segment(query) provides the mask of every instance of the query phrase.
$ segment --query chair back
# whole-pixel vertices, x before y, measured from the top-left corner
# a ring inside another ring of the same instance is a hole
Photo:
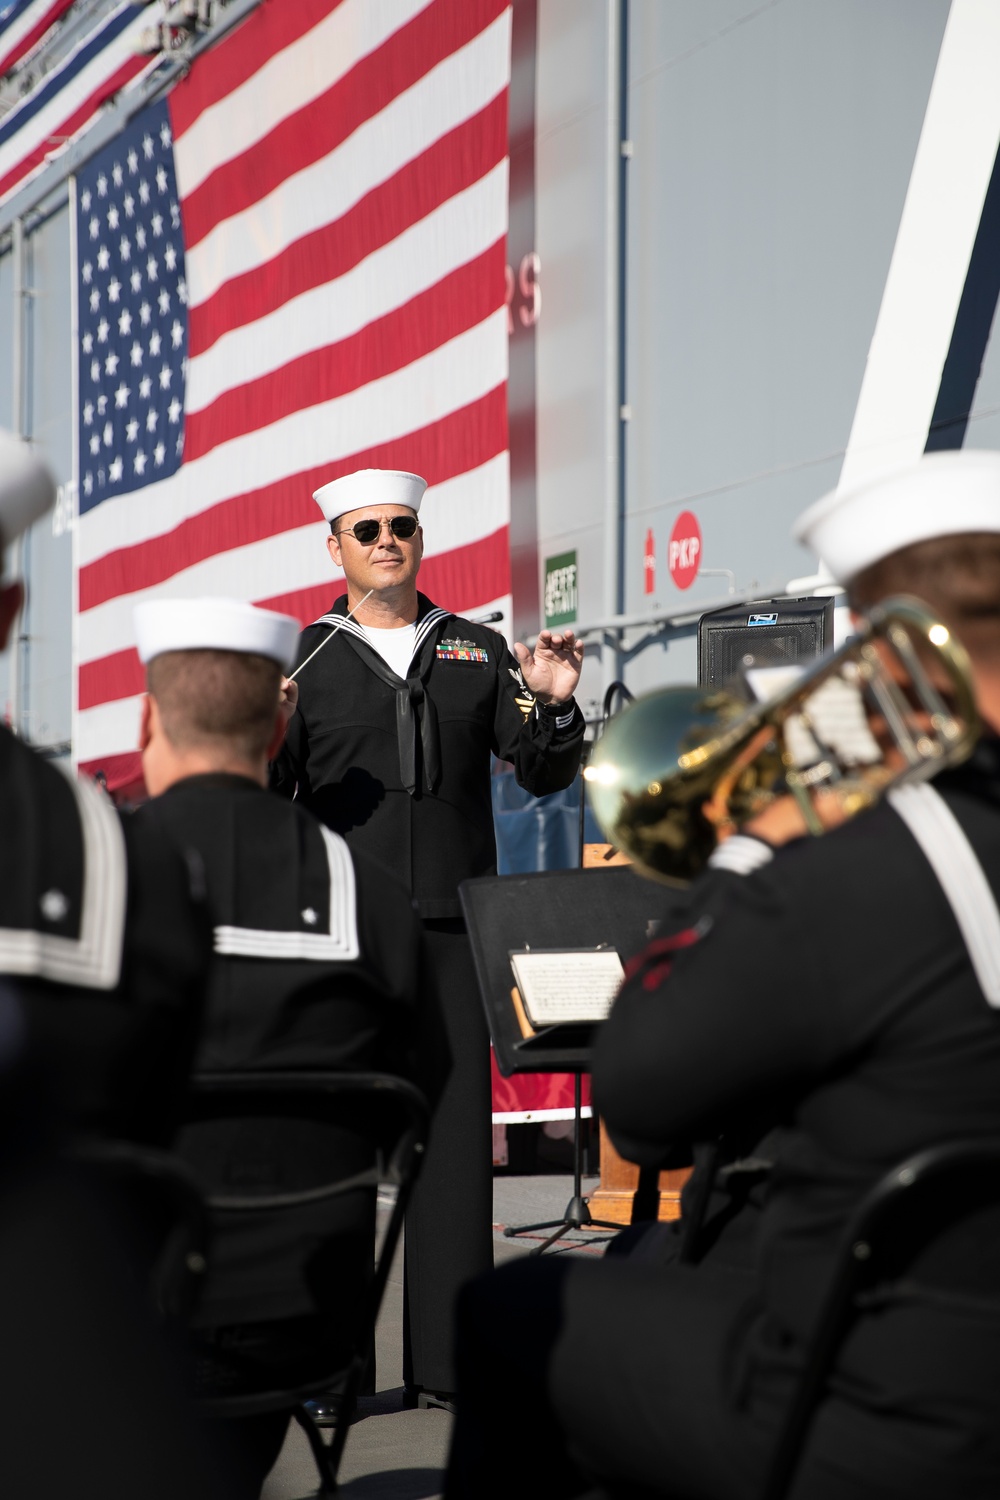
[[[203,1191],[194,1173],[175,1156],[153,1147],[122,1140],[90,1137],[73,1142],[67,1153],[73,1163],[96,1178],[101,1187],[108,1191],[126,1222],[125,1229],[138,1244],[137,1254],[156,1313],[165,1320],[187,1322],[195,1311],[204,1282],[210,1243],[210,1218]]]
[[[898,1279],[902,1261],[914,1257],[963,1214],[987,1205],[1000,1206],[1000,1138],[948,1142],[916,1152],[879,1180],[869,1191],[855,1211],[842,1238],[807,1352],[805,1368],[782,1428],[760,1500],[783,1500],[790,1493],[811,1423],[825,1391],[838,1354],[861,1309],[859,1297],[876,1284]],[[947,1199],[947,1215],[937,1212],[943,1199]]]
[[[380,1307],[427,1137],[429,1110],[424,1096],[410,1082],[392,1075],[373,1072],[270,1071],[201,1073],[192,1080],[189,1121],[233,1117],[309,1118],[335,1125],[345,1125],[372,1145],[374,1161],[371,1167],[297,1191],[250,1193],[210,1193],[207,1204],[212,1214],[227,1219],[246,1214],[281,1214],[365,1188],[392,1184],[397,1192],[376,1258],[373,1276],[364,1290],[350,1362],[294,1386],[250,1393],[206,1396],[199,1403],[205,1415],[215,1418],[242,1417],[290,1407],[306,1432],[325,1488],[332,1490]],[[331,1445],[327,1448],[303,1403],[342,1380],[341,1414]]]

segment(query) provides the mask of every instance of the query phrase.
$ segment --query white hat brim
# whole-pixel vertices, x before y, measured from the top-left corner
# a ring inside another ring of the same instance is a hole
[[[56,483],[48,468],[23,440],[6,431],[0,430],[0,548],[9,545],[54,506],[56,495]]]
[[[351,511],[370,506],[393,504],[418,512],[428,482],[411,472],[376,469],[364,469],[342,477],[316,490],[313,495],[326,520],[330,522]]]
[[[188,600],[150,600],[136,605],[134,610],[137,650],[144,665],[158,656],[169,652],[202,649],[224,650],[267,657],[287,671],[294,660],[301,625],[295,618],[226,598],[204,598]]]
[[[830,492],[807,509],[792,526],[793,537],[817,553],[837,581],[845,585],[865,569],[907,546],[944,536],[1000,531],[1000,453],[982,450],[955,450],[928,454],[906,467],[878,474],[845,491]]]

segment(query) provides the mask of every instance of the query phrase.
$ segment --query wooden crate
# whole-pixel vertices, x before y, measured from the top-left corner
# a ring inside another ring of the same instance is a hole
[[[611,1143],[602,1119],[600,1123],[600,1145],[601,1175],[599,1188],[589,1195],[588,1201],[592,1217],[624,1225],[631,1224],[633,1200],[639,1179],[639,1167],[621,1157]],[[658,1217],[661,1222],[680,1218],[680,1193],[692,1169],[681,1168],[662,1171],[659,1178],[660,1197]]]

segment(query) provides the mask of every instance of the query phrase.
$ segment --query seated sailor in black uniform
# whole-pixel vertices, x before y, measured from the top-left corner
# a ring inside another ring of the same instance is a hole
[[[144,775],[152,800],[134,815],[144,826],[200,850],[215,933],[215,956],[196,1070],[408,1070],[412,1015],[420,985],[420,931],[407,894],[388,872],[357,854],[302,807],[266,790],[267,765],[284,729],[279,707],[282,675],[295,651],[297,621],[229,599],[148,602],[136,608],[137,649],[149,672],[141,724]],[[348,1197],[220,1230],[198,1322],[208,1333],[204,1366],[210,1388],[231,1389],[313,1378],[331,1372],[374,1255],[374,1195],[366,1189]],[[290,1192],[369,1162],[369,1149],[355,1133],[310,1121],[206,1121],[185,1127],[179,1148],[211,1188]],[[279,1448],[287,1413],[275,1433]]]
[[[210,953],[210,934],[203,906],[195,898],[187,856],[120,818],[109,799],[92,782],[65,775],[0,722],[0,826],[5,858],[0,874],[0,975],[17,976],[32,1047],[45,1061],[61,1108],[70,1122],[133,1139],[168,1141],[196,1039]],[[21,440],[0,432],[0,548],[8,546],[55,503],[55,485],[46,468]],[[7,646],[24,595],[21,581],[0,578],[0,651]]]
[[[116,1206],[64,1157],[66,1134],[82,1130],[154,1143],[169,1142],[193,1055],[211,951],[207,912],[193,893],[190,864],[175,848],[120,818],[109,799],[90,782],[65,775],[0,722],[0,1004],[0,1384],[4,1417],[0,1493],[129,1496],[226,1500],[228,1479],[207,1451],[142,1294],[142,1277],[121,1274],[133,1247]],[[55,483],[26,443],[0,431],[0,565],[12,543],[55,503]],[[7,647],[23,598],[23,585],[0,566],[0,651]]]
[[[946,868],[957,847],[985,876],[974,926],[1000,938],[1000,453],[927,455],[909,469],[823,500],[803,516],[797,533],[825,559],[860,610],[903,591],[923,597],[969,651],[984,730],[971,759],[924,785],[909,785],[819,838],[798,837],[782,798],[746,830],[726,862],[732,878],[694,882],[683,943],[659,937],[633,966],[597,1044],[593,1074],[596,1101],[616,1145],[629,1159],[655,1167],[674,1141],[711,1138],[764,1111],[777,1116],[778,1144],[770,1193],[760,1218],[755,1269],[699,1265],[652,1266],[628,1260],[520,1264],[474,1284],[460,1305],[459,1408],[447,1493],[449,1500],[578,1496],[597,1478],[613,1493],[728,1500],[759,1492],[846,1218],[869,1187],[908,1154],[943,1140],[1000,1135],[1000,988],[994,959],[965,937],[971,888],[955,891]],[[816,1500],[950,1499],[1000,1494],[1000,1446],[994,1406],[1000,1371],[1000,1327],[977,1299],[996,1291],[998,1224],[989,1218],[957,1229],[852,1334],[811,1432],[794,1494]],[[518,1391],[518,1443],[510,1441],[505,1393]],[[927,826],[947,827],[943,855]]]
[[[0,1446],[0,1494],[10,1497],[72,1495],[82,1500],[237,1500],[224,1451],[218,1453],[192,1408],[172,1355],[144,1294],[144,1278],[124,1273],[121,1215],[106,1193],[107,1182],[65,1157],[62,1122],[52,1104],[44,1057],[32,1054],[19,985],[0,978],[0,1327],[0,1387],[3,1409],[3,1442]],[[0,875],[4,874],[4,849],[0,844]]]

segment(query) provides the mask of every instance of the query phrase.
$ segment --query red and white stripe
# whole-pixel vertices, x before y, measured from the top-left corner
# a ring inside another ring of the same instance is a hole
[[[65,83],[42,108],[32,113],[23,127],[0,145],[0,202],[22,188],[72,141],[91,127],[99,111],[110,98],[151,70],[157,59],[136,53],[141,33],[160,17],[160,6],[148,11],[135,9],[130,0],[124,0],[112,16],[134,11],[134,18],[89,60],[81,64],[81,56],[90,38],[86,37],[38,86],[48,88],[65,75]],[[4,126],[17,123],[19,109],[27,114],[35,96],[31,93],[3,119]]]
[[[112,786],[132,779],[141,669],[134,649],[133,606],[142,598],[222,593],[287,610],[306,622],[324,612],[343,585],[330,564],[312,489],[360,466],[399,467],[422,473],[430,483],[421,511],[426,547],[420,586],[443,607],[466,612],[509,604],[506,310],[504,304],[510,15],[505,0],[298,0],[295,5],[265,6],[199,61],[169,99],[186,244],[190,326],[184,465],[171,478],[103,503],[81,517],[78,535],[78,705],[73,742],[79,763],[107,770]]]
[[[23,10],[0,34],[0,78],[24,60],[73,2],[73,0],[37,0]]]

